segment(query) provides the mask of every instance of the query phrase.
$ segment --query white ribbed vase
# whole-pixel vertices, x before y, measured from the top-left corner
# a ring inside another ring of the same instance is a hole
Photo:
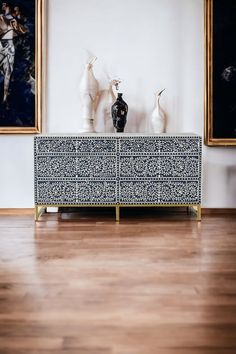
[[[93,71],[93,67],[91,63],[87,64],[86,64],[85,68],[80,84],[80,94],[82,106],[83,131],[84,132],[95,132],[94,126],[95,110],[97,97],[99,89],[99,85],[98,82],[95,77]]]

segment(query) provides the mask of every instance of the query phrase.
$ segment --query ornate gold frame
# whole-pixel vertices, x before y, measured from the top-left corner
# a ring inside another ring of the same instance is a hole
[[[205,0],[205,61],[205,94],[204,131],[205,132],[204,137],[205,137],[204,141],[206,145],[211,146],[229,146],[236,145],[236,139],[228,138],[213,138],[213,133],[212,129],[213,125],[213,108],[212,110],[213,102],[213,84],[212,80],[213,64],[213,41],[212,37],[213,23],[213,0]]]
[[[42,95],[43,73],[43,61],[42,57],[43,45],[44,45],[43,40],[43,36],[45,24],[45,18],[44,14],[45,10],[45,0],[35,0],[35,22],[36,44],[35,57],[36,79],[36,84],[35,107],[35,115],[36,113],[35,122],[35,127],[0,127],[0,134],[31,134],[40,133],[42,128],[42,111],[43,107],[42,102]]]

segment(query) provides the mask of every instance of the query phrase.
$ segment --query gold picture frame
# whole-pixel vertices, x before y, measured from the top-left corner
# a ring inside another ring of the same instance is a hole
[[[230,30],[230,24],[232,21],[232,13],[235,18],[235,26],[236,24],[236,2],[233,3],[232,0],[218,1],[214,3],[214,0],[205,0],[205,114],[205,121],[204,128],[205,144],[209,146],[231,146],[236,145],[236,124],[232,127],[232,122],[236,115],[236,105],[232,104],[228,98],[225,93],[230,91],[230,84],[229,80],[230,76],[234,75],[234,82],[236,82],[236,55],[235,58],[235,70],[232,61],[232,56],[235,52],[228,56],[230,48],[226,48],[227,39],[224,43],[224,37]],[[227,14],[231,18],[227,23]],[[226,78],[225,74],[229,75]]]
[[[43,70],[43,60],[42,56],[43,48],[43,39],[45,15],[45,0],[27,0],[13,1],[10,10],[3,7],[7,2],[2,3],[2,18],[6,17],[6,22],[11,32],[11,26],[15,33],[13,39],[5,39],[0,36],[0,41],[5,41],[6,45],[12,45],[15,53],[15,58],[13,58],[13,66],[6,101],[4,101],[5,93],[5,81],[4,71],[2,74],[1,91],[0,114],[0,134],[33,134],[40,133],[42,129],[42,111],[43,107],[42,98]],[[24,52],[24,47],[32,52],[26,57],[28,62],[23,58]],[[17,91],[22,96],[17,103]],[[24,68],[24,73],[20,73],[20,68]],[[14,69],[17,73],[14,78]],[[17,60],[19,60],[17,69]]]

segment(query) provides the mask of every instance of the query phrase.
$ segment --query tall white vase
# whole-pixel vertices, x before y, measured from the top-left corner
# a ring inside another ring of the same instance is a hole
[[[160,105],[160,101],[161,95],[164,90],[163,90],[158,93],[155,94],[155,107],[151,115],[151,121],[152,131],[155,133],[165,133],[166,129],[166,117],[164,112]]]
[[[96,59],[95,57],[91,62],[87,63],[80,83],[80,94],[82,106],[83,129],[83,132],[95,132],[94,125],[95,112],[97,101],[97,97],[99,89],[99,85],[94,75],[93,70],[93,64]]]

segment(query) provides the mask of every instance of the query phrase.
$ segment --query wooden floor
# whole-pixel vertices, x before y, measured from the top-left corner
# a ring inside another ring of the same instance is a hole
[[[30,212],[23,215],[0,215],[0,354],[189,354],[236,354],[236,215],[204,215],[201,224],[184,212],[153,209],[133,209],[121,210],[121,223],[114,222],[114,210],[82,210],[76,213],[46,214],[41,217],[39,222],[35,223]]]

